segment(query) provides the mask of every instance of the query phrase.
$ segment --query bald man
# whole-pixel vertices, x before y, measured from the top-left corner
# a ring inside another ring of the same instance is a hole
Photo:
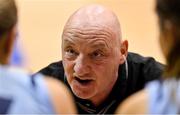
[[[51,64],[47,67],[41,70],[40,73],[53,76],[58,79],[64,82],[71,90],[74,95],[79,112],[85,114],[89,113],[94,114],[103,114],[108,113],[112,114],[120,103],[127,97],[133,93],[143,88],[145,83],[154,79],[156,79],[160,76],[163,66],[152,58],[147,57],[143,57],[137,54],[133,53],[128,53],[128,41],[122,39],[121,34],[122,36],[119,22],[115,14],[110,10],[100,5],[90,5],[81,8],[74,13],[69,19],[65,25],[62,37],[62,61],[56,62]]]

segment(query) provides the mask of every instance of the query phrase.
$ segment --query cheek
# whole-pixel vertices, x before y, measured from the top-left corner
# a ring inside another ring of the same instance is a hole
[[[69,61],[68,59],[63,59],[63,62],[64,68],[71,68],[69,67],[73,66],[73,61]]]
[[[72,76],[74,70],[73,69],[73,65],[74,65],[73,61],[63,60],[63,64],[65,73],[68,78],[71,76]]]
[[[96,66],[94,70],[96,74],[98,81],[97,79],[98,84],[102,85],[103,84],[105,83],[106,84],[109,82],[111,82],[113,76],[114,78],[115,74],[115,71],[118,69],[114,69],[116,68],[110,64],[112,63],[106,63],[108,64],[99,65],[101,66]]]
[[[100,92],[104,92],[108,91],[107,92],[112,88],[114,84],[117,79],[115,72],[115,69],[110,66],[104,66],[102,67],[96,67],[96,74],[97,82],[96,80],[97,85],[96,89]]]

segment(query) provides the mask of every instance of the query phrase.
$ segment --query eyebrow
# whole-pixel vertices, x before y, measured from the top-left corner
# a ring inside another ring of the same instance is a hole
[[[97,44],[93,44],[91,47],[91,48],[96,49],[103,49],[108,50],[109,48],[106,44],[102,43],[95,43]]]
[[[101,49],[108,50],[110,48],[106,42],[102,41],[94,41],[90,44],[92,44],[90,47],[90,48],[95,49]],[[75,44],[73,40],[67,38],[65,39],[64,40],[64,47],[71,46],[75,46]],[[93,42],[94,42],[95,43],[93,43]]]
[[[63,40],[64,44],[68,45],[67,44],[75,45],[75,43],[72,43],[74,42],[68,39],[65,39]]]

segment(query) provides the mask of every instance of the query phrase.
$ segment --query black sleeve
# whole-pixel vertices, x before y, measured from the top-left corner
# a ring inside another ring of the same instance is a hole
[[[143,74],[145,81],[146,82],[151,81],[155,79],[159,79],[163,76],[162,75],[164,69],[164,65],[160,63],[155,60],[153,60],[155,59],[150,57],[148,58],[147,58],[145,63],[144,64]]]
[[[127,59],[128,61],[128,72],[129,76],[127,82],[127,90],[126,90],[128,95],[129,95],[144,88],[145,84],[150,81],[161,78],[164,67],[164,65],[156,61],[155,60],[154,58],[150,57],[144,57],[138,54],[129,52],[128,55]]]
[[[134,73],[133,74],[132,76],[136,76],[133,78],[139,78],[144,80],[144,82],[146,82],[156,79],[160,78],[162,76],[163,68],[164,70],[164,65],[156,61],[154,58],[150,57],[144,57],[138,54],[134,53],[129,53],[128,55],[128,59],[129,63],[128,61],[130,68],[130,72]]]
[[[58,79],[62,81],[64,78],[64,71],[62,63],[62,61],[58,61],[60,62],[56,62],[52,63],[46,67],[42,69],[38,72],[36,73],[40,73],[44,75]]]

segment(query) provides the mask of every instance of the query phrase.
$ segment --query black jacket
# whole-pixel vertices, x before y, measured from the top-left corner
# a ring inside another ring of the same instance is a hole
[[[95,114],[99,113],[101,114],[105,113],[110,114],[114,113],[120,103],[126,98],[130,95],[138,91],[144,87],[147,82],[156,79],[160,78],[163,69],[163,65],[158,62],[156,62],[153,58],[149,57],[143,57],[137,54],[133,53],[128,53],[127,59],[128,71],[127,71],[125,62],[124,64],[119,66],[119,76],[111,93],[108,97],[100,106],[96,107],[89,101],[88,100],[84,100],[79,98],[74,95],[74,96],[79,113],[84,114],[91,113]],[[41,73],[45,75],[51,76],[58,79],[62,81],[70,88],[65,78],[64,71],[62,63],[62,61],[60,61],[51,64],[43,69],[39,71]]]

